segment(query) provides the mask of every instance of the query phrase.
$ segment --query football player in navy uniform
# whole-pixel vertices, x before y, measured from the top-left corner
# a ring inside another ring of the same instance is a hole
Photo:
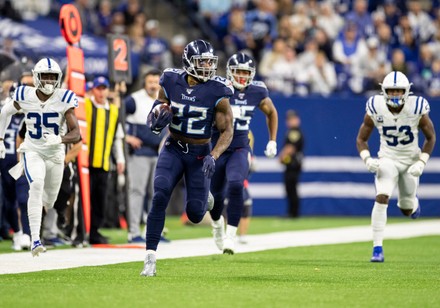
[[[32,241],[31,251],[33,256],[37,256],[46,250],[40,239],[40,230],[43,206],[47,209],[52,208],[57,198],[63,176],[65,153],[63,143],[75,143],[81,139],[78,123],[74,110],[78,105],[76,95],[70,90],[60,89],[62,77],[61,69],[55,61],[49,58],[44,58],[37,63],[32,71],[33,75],[34,86],[21,86],[16,89],[12,100],[5,104],[0,115],[0,158],[4,158],[6,153],[4,141],[6,129],[11,120],[11,116],[15,114],[21,109],[25,116],[25,122],[27,130],[25,140],[18,150],[22,156],[17,168],[13,166],[17,179],[23,169],[29,184],[28,215]],[[68,133],[64,129],[64,123],[68,124]]]
[[[216,161],[228,147],[232,139],[233,131],[232,124],[233,116],[229,101],[234,91],[231,82],[226,79],[215,75],[218,60],[210,43],[202,40],[195,40],[186,45],[182,56],[183,64],[183,69],[166,69],[163,73],[160,80],[161,88],[156,102],[148,118],[148,122],[153,132],[158,133],[169,125],[170,135],[167,139],[159,155],[154,178],[154,191],[151,210],[147,220],[146,245],[147,252],[141,276],[156,276],[156,252],[165,221],[165,211],[174,188],[180,179],[184,176],[186,187],[186,213],[191,222],[198,223],[202,220],[207,210],[212,209],[213,204],[212,195],[208,203],[210,180],[215,170]],[[216,145],[212,148],[210,143],[213,123],[219,132]]]
[[[5,218],[9,224],[8,226],[14,231],[12,249],[18,251],[30,248],[30,237],[29,224],[27,221],[27,216],[26,201],[22,199],[27,196],[27,192],[29,188],[23,176],[16,182],[14,178],[7,171],[17,164],[16,140],[19,129],[24,118],[24,113],[17,113],[11,117],[10,123],[6,130],[4,140],[6,151],[5,158],[0,161],[1,182],[3,194],[3,213]],[[10,89],[11,96],[5,100],[5,104],[12,100],[12,96],[18,84],[14,84]],[[20,205],[22,226],[20,230],[18,211],[18,205]],[[22,80],[30,78],[24,75],[19,81],[22,86]]]
[[[231,143],[227,150],[222,154],[216,163],[216,169],[211,182],[211,191],[214,197],[214,208],[210,212],[212,220],[213,234],[215,243],[219,249],[228,254],[233,254],[235,239],[243,208],[243,198],[244,182],[249,172],[249,162],[248,157],[251,150],[249,143],[249,126],[257,107],[266,115],[269,139],[266,149],[265,155],[270,158],[276,157],[277,151],[276,138],[278,126],[278,113],[268,94],[268,89],[262,81],[253,81],[255,74],[255,60],[244,53],[237,53],[230,57],[227,63],[227,77],[232,83],[235,89],[234,95],[230,101],[233,114],[234,135]],[[225,230],[222,213],[224,205],[225,194],[229,201],[227,211],[228,222]],[[220,140],[220,132],[214,127],[212,142],[214,147]]]

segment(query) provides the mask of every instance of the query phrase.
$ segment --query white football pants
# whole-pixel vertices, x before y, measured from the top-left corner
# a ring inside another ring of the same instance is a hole
[[[36,152],[25,152],[23,154],[25,175],[29,183],[28,215],[30,228],[31,232],[32,242],[40,239],[40,231],[42,215],[42,209],[44,205],[48,209],[53,207],[58,195],[63,177],[64,165],[64,160],[57,157],[56,162],[47,158]]]

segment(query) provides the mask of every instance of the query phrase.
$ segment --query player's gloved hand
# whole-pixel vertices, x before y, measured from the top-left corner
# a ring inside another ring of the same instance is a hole
[[[206,176],[209,180],[212,177],[215,171],[215,160],[213,156],[211,155],[207,155],[203,160],[203,164],[202,171],[204,172],[205,178]]]
[[[3,140],[1,140],[0,143],[0,159],[4,159],[6,154],[6,150]]]
[[[420,177],[422,174],[425,166],[424,162],[423,162],[419,160],[420,161],[418,161],[409,167],[407,172],[412,175],[416,177]]]
[[[419,159],[419,160],[409,167],[407,172],[412,175],[416,177],[420,177],[421,176],[423,172],[430,155],[426,153],[421,153]]]
[[[158,134],[172,121],[173,115],[173,114],[169,112],[165,109],[161,109],[159,113],[156,118],[154,112],[150,112],[148,121],[151,122],[150,127],[153,133]]]
[[[359,153],[361,158],[364,162],[367,168],[370,172],[375,173],[378,171],[379,167],[379,160],[377,159],[372,158],[370,153],[369,150],[365,149]]]
[[[271,140],[267,143],[266,149],[264,153],[265,153],[266,157],[272,158],[276,156],[277,154],[277,143],[275,141]]]
[[[379,167],[379,159],[377,159],[369,157],[369,158],[366,159],[365,164],[367,168],[370,172],[375,173],[378,171]]]
[[[46,141],[45,145],[55,145],[60,144],[62,143],[62,139],[60,135],[50,134],[44,134],[44,137]]]

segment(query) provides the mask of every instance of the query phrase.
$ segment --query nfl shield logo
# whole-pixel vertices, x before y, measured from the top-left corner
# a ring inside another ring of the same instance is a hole
[[[377,116],[376,118],[377,122],[382,123],[383,123],[383,117],[381,116]]]
[[[187,88],[186,90],[187,94],[191,94],[193,90],[194,89]]]
[[[238,98],[242,100],[244,98],[245,94],[245,93],[239,93],[238,97],[240,97]]]

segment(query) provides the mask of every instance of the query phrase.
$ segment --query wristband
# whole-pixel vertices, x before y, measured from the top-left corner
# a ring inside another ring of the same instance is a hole
[[[427,153],[421,153],[419,157],[419,160],[423,162],[426,166],[428,160],[430,157],[431,156]]]
[[[366,149],[362,150],[359,154],[361,158],[365,163],[367,159],[371,157],[370,151]]]

